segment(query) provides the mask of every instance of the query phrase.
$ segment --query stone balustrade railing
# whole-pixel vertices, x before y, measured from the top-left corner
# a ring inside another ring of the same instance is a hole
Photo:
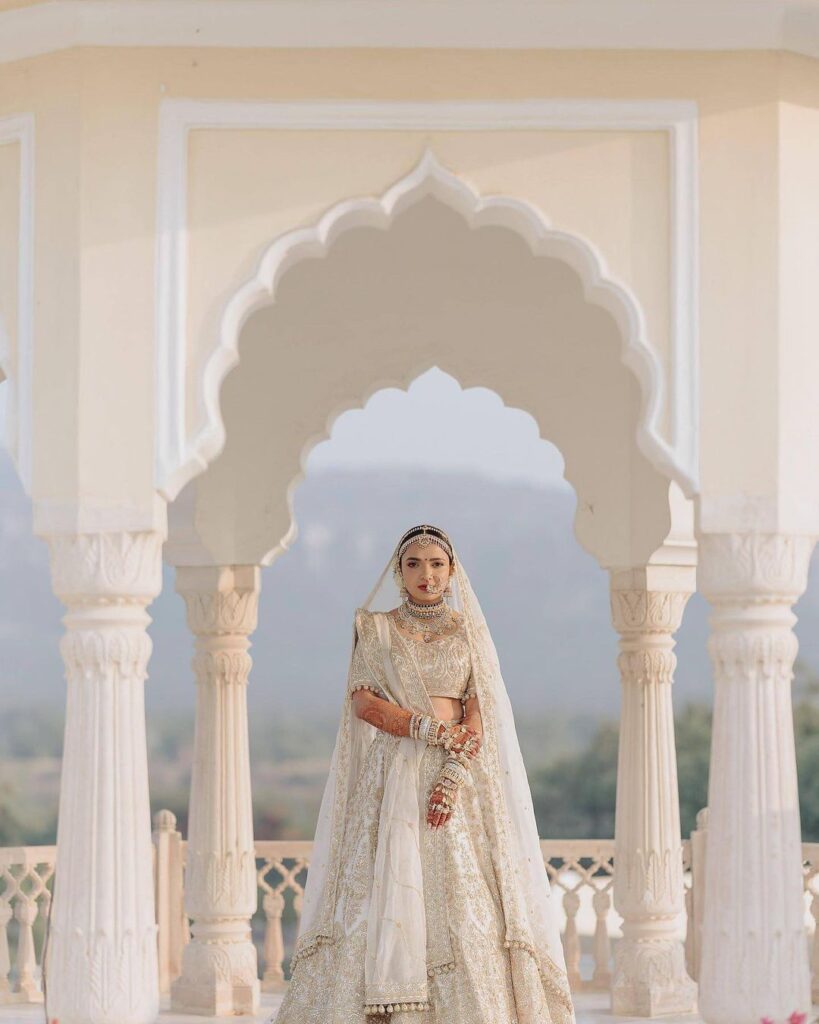
[[[41,965],[42,941],[51,901],[51,890],[49,883],[53,876],[56,862],[56,847],[52,846],[0,848],[0,964],[0,1004],[42,1002],[41,979]]]
[[[563,945],[570,985],[573,991],[587,990],[608,991],[611,982],[609,921],[611,916],[614,863],[614,839],[608,840],[541,840],[541,850],[554,894],[561,894],[561,903],[566,916],[566,922],[563,931]],[[589,897],[595,920],[591,954],[592,964],[591,976],[584,979],[581,975],[581,934],[577,924],[583,896]]]
[[[565,917],[563,940],[570,982],[574,991],[607,991],[611,982],[611,934],[620,924],[611,904],[614,869],[614,840],[542,840],[540,845],[554,892],[559,894]],[[42,1002],[41,975],[42,953],[56,862],[56,846],[0,848],[0,1004]],[[257,875],[261,898],[259,911],[254,920],[254,935],[262,947],[262,989],[275,992],[286,985],[285,966],[287,949],[295,935],[312,845],[310,841],[256,841]],[[154,818],[154,871],[161,991],[168,992],[181,967],[182,950],[189,939],[188,923],[183,907],[185,846],[172,812],[160,811]],[[697,828],[681,848],[687,885],[686,967],[693,978],[697,977],[706,812],[700,812]],[[819,843],[805,843],[803,849],[806,901],[815,922],[819,923]],[[812,941],[812,971],[815,1001],[819,1001],[819,926]],[[585,953],[587,968],[581,975],[581,936],[590,936]]]

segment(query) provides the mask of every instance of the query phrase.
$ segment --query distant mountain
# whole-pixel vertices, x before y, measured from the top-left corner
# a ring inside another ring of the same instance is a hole
[[[309,474],[295,493],[295,513],[300,532],[290,551],[264,571],[259,626],[252,643],[254,666],[248,696],[251,711],[337,715],[345,683],[354,608],[362,604],[401,532],[423,520],[439,524],[451,533],[488,617],[515,713],[535,712],[616,714],[619,704],[616,637],[610,624],[606,575],[578,545],[572,531],[575,497],[570,490],[498,482],[475,474],[382,468],[376,471],[322,470]],[[0,458],[0,707],[64,699],[63,672],[58,650],[62,610],[50,589],[46,546],[30,534],[30,510],[5,453]],[[189,665],[192,645],[186,626],[182,599],[173,591],[173,571],[166,568],[164,591],[151,607],[154,650],[145,692],[149,714],[194,706],[195,692]],[[675,703],[711,698],[710,670],[706,653],[706,603],[695,594],[688,606],[676,649],[678,657]],[[819,667],[819,580],[813,571],[810,590],[797,607],[802,662]]]

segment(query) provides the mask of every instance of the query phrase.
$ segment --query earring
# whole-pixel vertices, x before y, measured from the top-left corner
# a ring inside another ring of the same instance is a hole
[[[400,568],[396,566],[393,570],[393,577],[397,587],[403,600],[408,596],[408,593]]]

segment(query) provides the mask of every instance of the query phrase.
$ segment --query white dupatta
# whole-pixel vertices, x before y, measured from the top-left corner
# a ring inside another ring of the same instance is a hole
[[[530,957],[537,967],[553,1024],[575,1024],[557,916],[542,856],[530,791],[507,693],[491,634],[458,553],[455,549],[452,606],[463,615],[472,658],[472,678],[477,691],[483,727],[483,742],[477,759],[483,759],[487,782],[484,818],[495,855],[506,929],[505,943],[513,957]],[[424,746],[420,741],[395,737],[394,755],[387,760],[377,839],[374,877],[368,909],[364,1001],[366,1010],[387,1013],[394,1009],[427,1009],[429,969],[420,854],[420,830],[424,825],[426,808],[419,806],[418,775]],[[377,730],[354,715],[350,698],[346,695],[328,777],[321,804],[292,965],[315,952],[320,945],[342,939],[344,930],[336,915],[341,847],[347,815],[347,804]],[[386,616],[368,610],[390,572],[389,608],[401,601],[390,571],[396,562],[397,547],[364,605],[356,611],[352,645],[360,644],[368,671],[390,700],[406,708],[433,714],[432,705],[417,671],[405,681],[395,670],[389,654],[390,636]]]
[[[385,779],[377,839],[373,881],[368,918],[365,969],[365,1010],[384,1014],[394,1008],[428,1009],[426,923],[420,848],[421,842],[420,829],[425,813],[419,802],[418,781],[425,744],[408,737],[398,737],[395,755]],[[373,616],[378,633],[387,685],[385,692],[402,707],[417,707],[421,703],[419,690],[423,693],[431,713],[435,713],[419,677],[415,694],[411,685],[407,687],[391,662],[389,626],[384,613],[374,612]]]

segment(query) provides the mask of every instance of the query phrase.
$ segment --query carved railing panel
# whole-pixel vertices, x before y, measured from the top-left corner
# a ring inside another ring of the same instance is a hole
[[[37,1003],[43,1001],[41,978],[43,944],[51,901],[56,858],[56,846],[43,847],[20,847],[0,848],[0,1004],[19,1003]]]
[[[563,934],[564,953],[569,981],[573,991],[608,991],[611,981],[611,950],[609,930],[612,913],[612,889],[614,877],[614,840],[541,840],[541,849],[553,892],[562,894],[561,901],[566,918]],[[590,952],[592,964],[592,976],[584,978],[581,973],[582,942],[578,919],[584,897],[588,898],[595,920]]]
[[[300,916],[304,887],[312,846],[311,841],[256,841],[256,851],[258,867],[257,877],[262,896],[264,923],[262,991],[282,991],[286,986],[284,969],[285,947],[283,919],[288,902],[296,925]]]
[[[621,922],[611,906],[614,871],[614,840],[543,840],[540,846],[550,881],[565,916],[562,931],[568,973],[573,991],[606,991],[611,985],[612,935]],[[56,846],[0,848],[0,1004],[42,1002],[41,976],[43,944],[56,863]],[[262,990],[279,991],[285,987],[288,953],[296,932],[312,846],[310,841],[281,840],[255,842],[259,904],[254,920],[254,938],[261,951]],[[175,829],[175,821],[168,811],[155,816],[154,853],[161,988],[165,993],[180,970],[182,950],[190,938],[183,907],[185,842]],[[696,975],[698,950],[697,921],[700,914],[703,864],[696,848],[703,845],[706,817],[702,812],[692,839],[683,841],[683,876],[685,881],[687,918],[686,961],[689,973]],[[802,844],[807,920],[819,921],[819,843]],[[812,935],[811,969],[814,1001],[819,1002],[819,926]]]

